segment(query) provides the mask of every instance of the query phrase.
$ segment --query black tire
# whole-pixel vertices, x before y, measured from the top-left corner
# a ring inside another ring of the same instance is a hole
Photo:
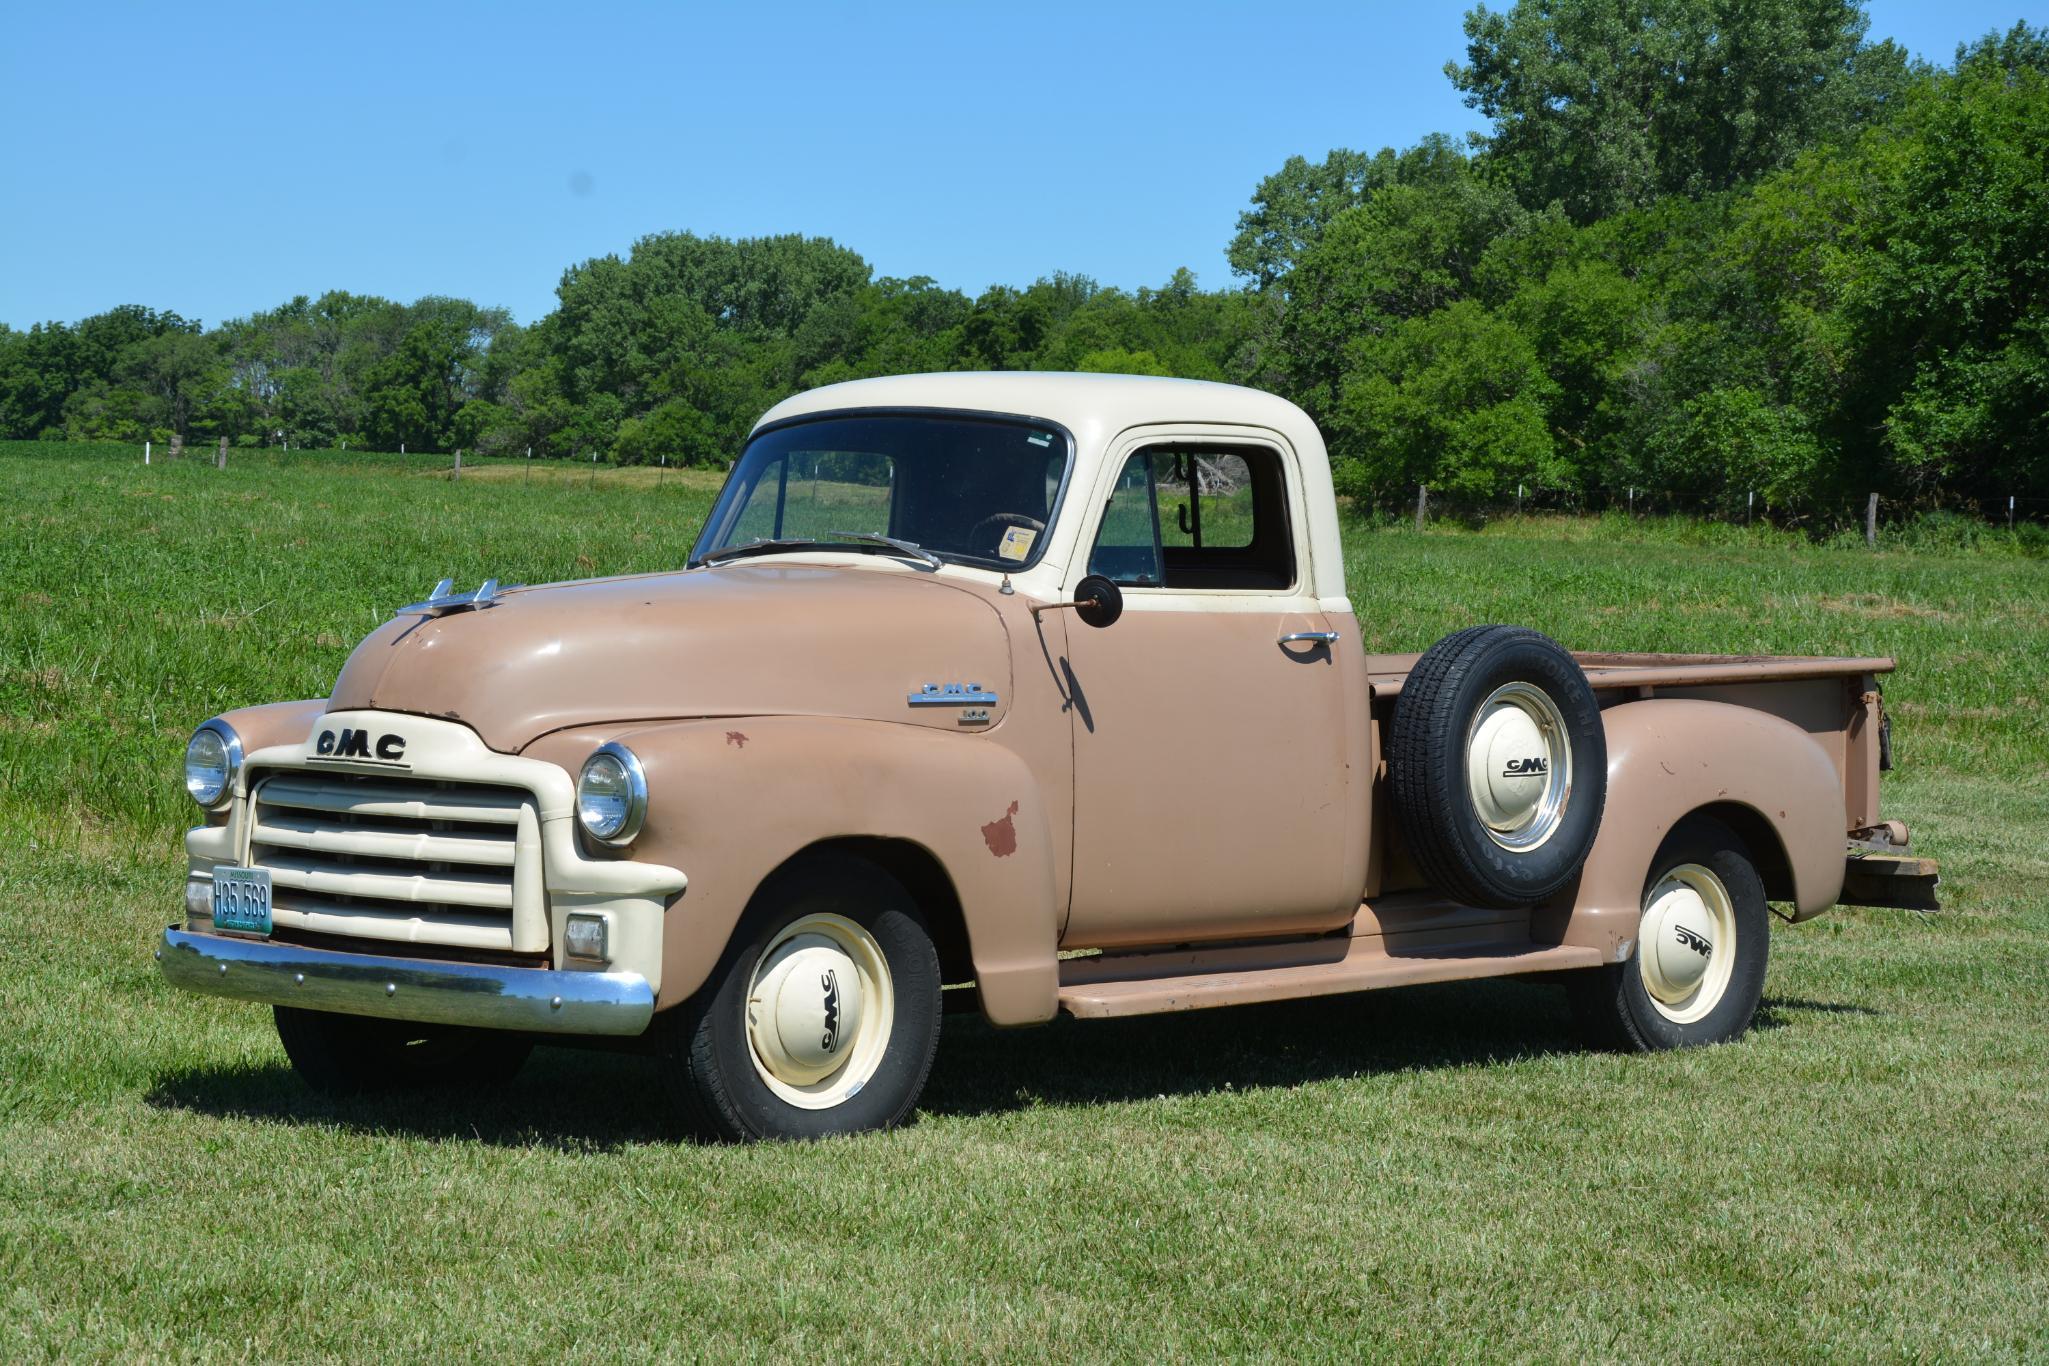
[[[1402,684],[1390,729],[1387,758],[1392,804],[1406,846],[1428,884],[1452,900],[1479,907],[1510,908],[1537,905],[1564,889],[1577,875],[1597,835],[1605,800],[1607,765],[1604,728],[1593,693],[1583,670],[1559,644],[1528,628],[1492,625],[1469,628],[1444,638],[1424,654]],[[1529,848],[1508,847],[1494,833],[1476,807],[1466,756],[1482,711],[1498,688],[1523,684],[1548,700],[1563,731],[1559,747],[1570,756],[1570,768],[1560,774],[1554,757],[1544,760],[1545,793],[1555,781],[1560,791],[1556,812],[1543,823],[1550,832]]]
[[[482,1087],[510,1081],[524,1065],[534,1046],[530,1038],[498,1031],[418,1024],[276,1006],[273,1013],[277,1034],[294,1069],[311,1088],[329,1095],[346,1096],[422,1087]]]
[[[1682,1023],[1671,1018],[1654,1001],[1643,966],[1643,954],[1659,950],[1641,934],[1629,961],[1569,974],[1568,991],[1579,1024],[1596,1046],[1648,1052],[1731,1042],[1745,1034],[1760,1003],[1769,958],[1770,916],[1763,883],[1741,840],[1725,824],[1699,815],[1677,825],[1660,848],[1644,888],[1645,903],[1672,870],[1689,864],[1707,869],[1728,893],[1733,914],[1734,945],[1714,943],[1710,954],[1730,954],[1732,966],[1717,1003],[1700,1018]]]
[[[897,880],[868,861],[837,852],[809,857],[775,875],[760,889],[716,970],[696,996],[658,1019],[658,1055],[666,1086],[683,1120],[699,1135],[721,1141],[803,1140],[896,1127],[910,1118],[936,1057],[942,1012],[940,967],[937,952],[913,898]],[[775,1093],[757,1066],[747,1022],[748,997],[757,965],[787,927],[817,914],[841,917],[866,930],[887,964],[895,1003],[888,1038],[873,1072],[855,1093],[826,1108],[804,1108]]]

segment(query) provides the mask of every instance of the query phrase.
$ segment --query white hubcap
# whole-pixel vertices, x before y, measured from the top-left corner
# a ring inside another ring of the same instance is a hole
[[[1490,837],[1503,848],[1522,853],[1542,845],[1558,828],[1571,787],[1571,751],[1562,714],[1548,695],[1528,683],[1512,682],[1495,689],[1477,711],[1466,745],[1467,783],[1471,802]]]
[[[812,1109],[829,1108],[854,1097],[872,1077],[887,1046],[894,1015],[893,991],[886,959],[869,931],[845,917],[822,914],[804,917],[781,930],[756,962],[750,981],[746,1010],[748,1037],[757,1072],[773,1092],[792,1105]]]
[[[1666,872],[1652,888],[1646,899],[1638,956],[1640,973],[1654,1008],[1674,1023],[1692,1023],[1708,1015],[1722,999],[1732,974],[1736,935],[1733,901],[1720,879],[1710,870],[1698,864],[1682,864]]]

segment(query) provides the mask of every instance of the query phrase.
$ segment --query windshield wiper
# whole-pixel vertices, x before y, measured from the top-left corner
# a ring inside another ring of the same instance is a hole
[[[913,542],[877,533],[833,530],[827,533],[829,538],[855,546],[866,546],[885,547],[905,556],[924,562],[934,569],[941,567],[943,562],[938,556]]]
[[[723,560],[753,555],[776,553],[787,550],[801,550],[815,548],[821,543],[809,538],[770,539],[765,538],[712,550],[699,557],[699,563],[708,564]]]
[[[853,531],[828,531],[826,539],[800,538],[760,539],[711,551],[699,557],[699,564],[709,564],[747,556],[829,549],[846,550],[862,553],[894,553],[920,561],[937,570],[943,563],[940,558],[912,542],[879,534]]]

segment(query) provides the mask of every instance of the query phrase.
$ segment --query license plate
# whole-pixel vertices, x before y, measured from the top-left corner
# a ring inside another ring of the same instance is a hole
[[[216,929],[254,933],[268,936],[272,931],[271,874],[269,869],[226,866],[217,866],[214,871],[213,894],[213,922]]]

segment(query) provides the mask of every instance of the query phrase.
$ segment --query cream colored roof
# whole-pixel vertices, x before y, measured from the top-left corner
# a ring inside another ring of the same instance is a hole
[[[1105,477],[1103,458],[1120,435],[1133,428],[1158,425],[1193,427],[1207,435],[1232,426],[1276,432],[1299,458],[1310,584],[1315,596],[1334,609],[1348,610],[1334,498],[1325,445],[1313,422],[1293,403],[1264,391],[1220,383],[1153,377],[1083,373],[1015,372],[947,372],[864,379],[820,388],[791,397],[771,409],[757,425],[834,410],[930,408],[1006,414],[1054,422],[1070,430],[1077,446],[1074,478],[1082,488],[1095,489]],[[1052,530],[1036,575],[1052,581],[1079,561],[1076,539],[1086,518],[1064,514]]]
[[[943,372],[856,380],[815,389],[786,399],[763,416],[759,425],[806,414],[839,409],[929,407],[995,412],[1046,419],[1068,427],[1085,450],[1129,426],[1160,422],[1199,422],[1264,426],[1282,432],[1302,450],[1305,442],[1320,456],[1322,444],[1307,416],[1294,403],[1260,390],[1212,382],[1143,376],[1046,372]]]

